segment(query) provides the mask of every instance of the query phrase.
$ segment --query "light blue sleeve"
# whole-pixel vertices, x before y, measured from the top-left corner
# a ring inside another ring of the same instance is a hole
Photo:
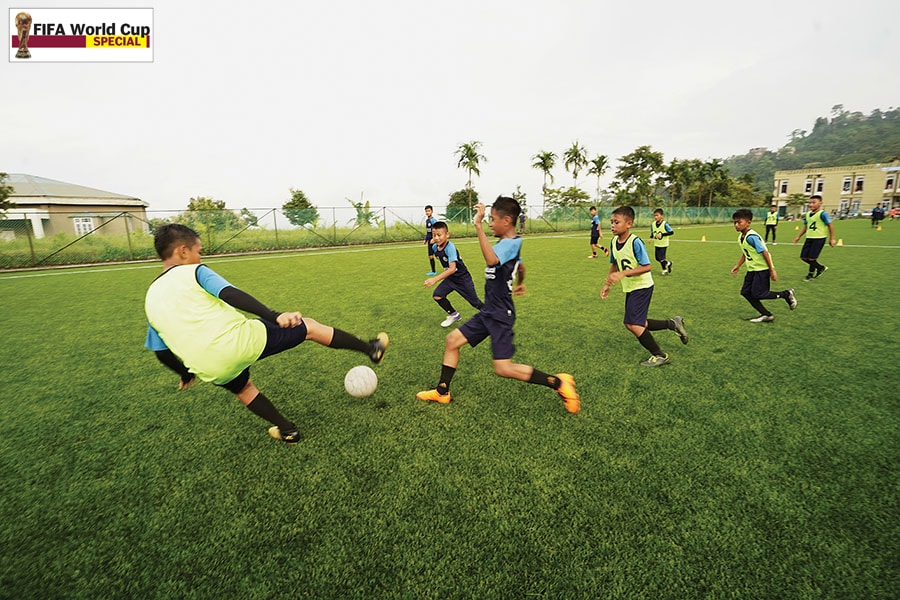
[[[635,236],[634,240],[634,244],[633,248],[635,256],[637,260],[639,265],[650,265],[651,263],[647,252],[646,247],[641,238]]]
[[[592,219],[592,223],[596,225],[599,225],[600,223],[600,219],[599,215],[594,215]]]
[[[197,279],[202,288],[214,296],[218,298],[221,291],[226,287],[233,287],[229,282],[206,265],[200,265],[196,272]]]
[[[665,228],[666,233],[673,233],[673,230],[670,225],[666,221]]]
[[[448,263],[457,262],[459,261],[459,257],[458,252],[452,242],[448,242],[445,251]]]
[[[826,211],[822,211],[822,218],[823,222],[827,225],[831,224],[832,220],[829,213]]]
[[[747,237],[746,241],[753,246],[753,247],[758,253],[762,254],[766,249],[759,235],[751,235]]]
[[[506,238],[502,239],[495,244],[493,248],[499,260],[498,264],[502,265],[515,259],[519,255],[522,243],[522,239],[517,237],[515,238]]]
[[[163,341],[156,330],[148,324],[148,329],[145,343],[145,347],[153,351],[159,351],[168,349],[168,347]]]

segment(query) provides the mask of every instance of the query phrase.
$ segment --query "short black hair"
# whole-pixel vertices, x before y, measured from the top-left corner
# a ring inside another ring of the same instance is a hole
[[[810,200],[815,199],[822,200],[822,196],[818,194],[815,194],[810,197]]]
[[[753,221],[753,212],[749,209],[743,208],[735,211],[732,216],[732,220],[743,219],[749,221]]]
[[[521,208],[518,201],[510,197],[505,197],[501,195],[497,197],[491,208],[502,215],[512,217],[513,222],[516,221],[521,213]]]
[[[429,204],[424,207],[425,209],[429,209],[433,210],[433,209],[432,205]]]
[[[592,206],[588,209],[591,210],[596,210],[596,206]]]
[[[635,218],[635,213],[632,207],[628,206],[619,206],[611,213],[614,215],[620,215],[633,222]]]
[[[443,221],[436,221],[432,226],[433,231],[435,229],[449,230],[447,223]]]
[[[656,208],[653,212],[653,214],[657,214],[664,215],[664,212],[662,208]]]
[[[184,244],[192,246],[200,237],[195,230],[187,226],[176,223],[169,223],[157,228],[154,234],[154,246],[160,259],[164,260],[171,257],[176,247],[181,244]]]

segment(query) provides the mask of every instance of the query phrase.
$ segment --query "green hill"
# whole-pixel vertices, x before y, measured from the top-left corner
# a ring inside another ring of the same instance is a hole
[[[836,166],[885,162],[900,158],[900,108],[892,108],[886,111],[875,109],[867,116],[859,112],[851,112],[844,109],[843,105],[837,105],[832,108],[831,118],[822,117],[816,118],[812,131],[796,129],[791,133],[792,141],[776,151],[752,151],[740,156],[732,156],[724,161],[724,165],[731,176],[736,178],[748,174],[752,176],[757,189],[765,191],[771,189],[775,171],[828,166]]]

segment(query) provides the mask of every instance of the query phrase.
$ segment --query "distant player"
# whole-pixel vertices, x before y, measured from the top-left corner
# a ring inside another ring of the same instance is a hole
[[[771,257],[758,233],[751,229],[753,214],[750,209],[739,209],[733,213],[732,217],[735,230],[739,232],[739,242],[742,252],[740,259],[731,271],[732,275],[737,274],[742,264],[746,264],[747,270],[740,294],[758,311],[759,316],[749,320],[757,323],[774,321],[774,315],[762,305],[761,300],[776,299],[784,299],[792,311],[798,305],[792,288],[779,292],[770,292],[770,281],[777,281],[777,274]]]
[[[667,259],[667,251],[669,244],[669,237],[675,233],[669,224],[664,219],[664,213],[662,209],[658,208],[653,212],[654,220],[650,225],[651,236],[654,241],[655,257],[656,261],[660,263],[663,275],[671,274],[672,266],[672,262]]]
[[[433,226],[436,220],[433,216],[433,207],[430,205],[426,205],[424,209],[426,216],[425,224],[426,226],[426,234],[423,242],[426,246],[430,263],[430,270],[425,276],[432,276],[436,275],[436,270],[435,259],[432,248],[433,230]]]
[[[825,244],[827,237],[832,248],[836,244],[832,220],[829,214],[821,208],[823,198],[819,195],[812,195],[809,201],[807,212],[803,214],[804,226],[793,241],[795,245],[805,233],[806,239],[802,248],[800,258],[809,265],[809,271],[803,281],[809,281],[822,275],[828,267],[820,264],[817,260]]]
[[[513,300],[515,275],[520,266],[519,260],[522,241],[516,234],[516,223],[521,210],[517,200],[500,196],[491,207],[490,227],[498,242],[492,246],[483,229],[482,222],[485,215],[485,207],[482,203],[475,206],[474,225],[485,262],[485,301],[481,311],[446,336],[440,379],[437,388],[416,393],[419,400],[448,404],[451,400],[450,385],[459,363],[460,348],[466,344],[473,347],[490,337],[494,371],[497,375],[551,388],[561,396],[567,411],[577,413],[580,409],[580,400],[571,375],[563,373],[548,375],[528,365],[513,363],[511,359],[515,351],[513,327],[516,318]],[[520,281],[524,274],[519,270]]]
[[[776,231],[779,219],[778,209],[776,205],[770,205],[770,212],[766,215],[765,226],[765,237],[764,241],[768,244],[770,233],[772,238],[772,244],[777,246],[776,239]]]
[[[610,229],[614,236],[610,249],[610,269],[600,293],[601,299],[607,299],[611,286],[620,281],[625,295],[625,306],[624,325],[651,354],[649,359],[639,364],[643,366],[654,367],[671,363],[668,354],[662,351],[650,332],[660,330],[672,330],[679,336],[683,344],[688,344],[688,335],[684,326],[684,318],[677,316],[666,320],[648,319],[647,317],[653,292],[654,284],[651,273],[652,266],[643,241],[631,232],[635,215],[634,210],[627,206],[620,206],[612,212]]]
[[[245,292],[236,288],[206,265],[201,264],[201,240],[194,230],[179,224],[168,224],[156,229],[154,245],[165,269],[153,282],[146,293],[145,308],[148,324],[145,346],[156,353],[158,360],[180,376],[179,390],[187,389],[199,377],[231,392],[252,412],[272,424],[268,431],[271,437],[292,444],[300,440],[300,434],[294,423],[282,416],[267,397],[263,395],[250,379],[250,366],[261,359],[290,349],[308,340],[333,348],[350,349],[366,354],[375,363],[381,362],[389,341],[386,333],[379,333],[376,339],[366,342],[348,333],[317,322],[296,312],[278,312],[267,307]],[[260,319],[249,319],[240,311],[257,315]]]
[[[600,219],[595,206],[591,206],[589,210],[591,217],[591,227],[590,242],[592,254],[587,258],[595,259],[597,256],[597,251],[599,240],[603,237]],[[606,256],[610,256],[607,247],[599,246]]]
[[[433,293],[433,299],[448,315],[440,325],[447,327],[461,319],[460,313],[454,309],[447,296],[454,291],[458,293],[477,310],[481,309],[484,305],[478,297],[472,277],[455,246],[449,239],[450,235],[447,224],[442,221],[436,221],[433,226],[433,240],[432,249],[433,253],[438,259],[444,270],[435,276],[425,280],[424,287],[430,287],[438,283]]]

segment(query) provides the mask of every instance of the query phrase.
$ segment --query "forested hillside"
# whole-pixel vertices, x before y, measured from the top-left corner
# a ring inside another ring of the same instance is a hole
[[[860,112],[845,111],[843,104],[832,107],[831,117],[820,117],[815,120],[812,131],[797,129],[790,133],[792,140],[776,151],[750,152],[741,156],[733,156],[725,160],[724,164],[729,174],[734,177],[751,174],[757,189],[765,191],[771,188],[775,171],[819,167],[888,162],[900,158],[900,108],[892,108],[886,111],[875,109],[867,116]]]

